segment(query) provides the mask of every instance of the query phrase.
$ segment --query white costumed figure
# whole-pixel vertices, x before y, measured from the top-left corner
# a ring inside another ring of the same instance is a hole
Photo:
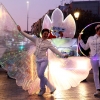
[[[0,17],[0,45],[2,48],[0,46],[0,51],[3,47],[3,51],[0,56],[0,63],[3,69],[4,68],[6,70],[9,76],[15,79],[18,86],[22,86],[23,89],[28,91],[29,94],[33,94],[38,92],[40,88],[40,80],[38,77],[36,67],[36,59],[34,53],[35,49],[35,45],[24,37],[24,36],[21,35],[17,29],[17,25],[16,24],[12,18],[6,10],[2,4],[0,6],[0,12],[1,10],[4,15],[5,16]],[[55,54],[50,50],[48,50],[47,54],[49,63],[46,69],[45,74],[46,77],[49,81],[56,89],[56,91],[59,90],[66,90],[71,88],[72,87],[76,87],[82,80],[86,79],[91,69],[90,59],[86,57],[70,56],[72,57],[65,58],[61,58]],[[73,42],[71,42],[72,40],[67,41],[65,37],[72,38],[74,37],[75,32],[76,28],[74,19],[73,19],[72,15],[68,15],[64,21],[63,15],[61,10],[57,8],[53,12],[51,19],[50,19],[48,15],[45,15],[42,29],[47,28],[51,30],[53,35],[57,36],[55,37],[59,37],[59,36],[58,32],[61,31],[63,32],[63,38],[49,39],[54,46],[63,46],[67,48],[68,45],[68,47],[73,45]],[[3,17],[3,21],[2,19]]]

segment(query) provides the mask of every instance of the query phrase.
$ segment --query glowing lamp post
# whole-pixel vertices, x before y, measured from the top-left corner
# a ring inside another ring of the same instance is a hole
[[[80,11],[79,13],[78,11],[74,13],[74,16],[77,21],[80,15]]]
[[[75,13],[74,11],[74,16],[76,20],[76,31],[75,38],[78,37],[79,34],[78,29],[78,19],[80,15],[80,12],[76,11]]]
[[[28,31],[28,24],[29,14],[28,16],[29,10],[29,1],[25,2],[27,3],[27,33]]]

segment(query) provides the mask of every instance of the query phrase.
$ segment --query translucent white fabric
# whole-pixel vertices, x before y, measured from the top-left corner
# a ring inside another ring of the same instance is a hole
[[[85,57],[77,57],[61,58],[57,57],[56,55],[49,50],[48,52],[48,56],[49,62],[47,69],[46,68],[45,74],[48,79],[53,86],[56,87],[57,90],[66,90],[72,87],[76,87],[82,80],[86,79],[88,75],[91,68],[90,59]],[[29,89],[29,93],[31,94],[36,92],[38,87],[39,90],[39,81],[38,76],[32,84],[31,82],[31,87],[27,89]],[[30,48],[31,50],[35,48]],[[35,67],[34,65],[33,67]]]
[[[86,79],[88,75],[91,68],[90,59],[85,57],[75,57],[63,58],[59,58],[50,51],[49,50],[49,55],[48,53],[49,59],[49,66],[48,64],[49,68],[47,69],[49,69],[48,73],[50,82],[59,90],[64,90],[68,89],[72,87],[76,87],[82,80]]]
[[[54,53],[52,53],[49,49],[48,54],[49,63],[45,72],[46,77],[47,77],[52,85],[58,90],[66,90],[72,87],[76,87],[79,83],[87,77],[91,68],[90,59],[86,57],[77,57],[61,58],[57,57]],[[5,62],[4,67],[7,71],[10,77],[16,79],[16,82],[18,86],[23,86],[21,87],[25,90],[28,90],[29,94],[33,94],[39,91],[39,85],[40,81],[37,75],[35,59],[35,57],[33,53],[35,49],[35,47],[31,45],[27,52],[26,51],[20,52],[22,53],[17,53],[16,57],[16,59],[14,55],[14,58],[12,58],[16,60],[9,59],[11,58],[9,58],[6,62],[5,60],[2,62]],[[10,60],[12,61],[10,62],[9,60]]]

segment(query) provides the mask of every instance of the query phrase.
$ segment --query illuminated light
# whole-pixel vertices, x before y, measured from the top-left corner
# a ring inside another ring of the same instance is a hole
[[[83,84],[82,82],[78,87],[79,93],[81,93],[83,96],[87,94],[88,92],[88,86]]]
[[[72,45],[74,46],[78,46],[77,43],[76,45]]]
[[[79,33],[82,34],[83,34],[83,32]]]
[[[64,99],[65,100],[66,99],[65,95],[67,95],[63,92],[59,91],[56,90],[53,95],[55,99]]]
[[[65,19],[63,22],[63,27],[66,29],[64,33],[65,36],[63,37],[68,37],[73,38],[75,34],[76,28],[76,24],[74,19],[72,15],[70,13]]]
[[[70,13],[65,19],[64,21],[64,17],[62,11],[58,8],[56,8],[53,12],[51,18],[51,20],[47,14],[46,14],[43,21],[42,30],[43,28],[47,28],[51,30],[52,30],[52,27],[58,27],[66,29],[65,30],[63,33],[63,37],[66,37],[73,38],[75,34],[76,28],[75,20],[74,19],[72,15]]]
[[[52,26],[52,22],[48,15],[46,14],[43,21],[42,29],[46,28],[51,29]]]
[[[64,17],[62,11],[58,8],[56,8],[53,12],[51,18],[53,26],[59,27],[63,27],[62,24],[64,23],[62,23],[64,19]]]
[[[29,1],[28,1],[25,3],[29,4]]]
[[[50,56],[53,57],[51,54],[49,57],[50,60],[49,65],[50,66],[49,69],[50,70],[49,74],[50,74],[49,78],[52,83],[53,81],[51,80],[54,80],[54,86],[56,86],[57,90],[62,90],[60,89],[64,90],[63,89],[65,90],[68,89],[72,87],[74,87],[80,83],[80,80],[86,77],[87,77],[88,74],[86,74],[90,71],[88,70],[89,66],[91,70],[91,68],[90,59],[85,57],[73,57],[69,57],[66,61],[66,62],[65,64],[64,60],[60,59],[58,61],[57,57],[55,60],[55,58],[51,59],[53,58],[50,59]],[[61,98],[64,96],[62,95],[58,95],[59,93],[58,94],[54,93],[55,98]],[[69,76],[68,77],[68,78],[66,77],[66,78],[62,76]],[[60,80],[59,84],[58,82],[57,79],[58,80]],[[75,60],[75,61],[73,60],[74,58]],[[79,74],[80,76],[80,77],[78,76]],[[79,58],[80,58],[80,62],[79,59]],[[52,71],[52,76],[51,74]],[[76,79],[78,80],[73,80]],[[76,82],[77,84],[74,83]],[[70,63],[70,67],[69,65]],[[76,72],[76,76],[75,74]]]
[[[23,50],[25,48],[24,45],[20,45],[19,48],[21,50]]]
[[[60,39],[62,38],[55,38],[57,39],[52,39],[52,44],[56,46],[58,48],[62,48],[60,47],[65,48],[69,48],[75,46],[73,45],[77,46],[77,40],[76,39],[66,38]]]
[[[77,12],[74,13],[74,15],[77,21],[78,19],[80,14],[81,13],[77,11]]]
[[[81,70],[83,69],[83,70],[86,70],[88,68],[84,67],[84,66],[87,66],[88,63],[88,60],[86,60],[84,59],[84,61],[81,61],[76,63],[77,64],[77,70],[79,68],[80,69],[80,65],[82,69]],[[83,67],[82,67],[83,66]]]
[[[30,75],[33,80],[34,75],[33,77],[33,69],[32,69],[34,65],[33,64],[34,58],[33,60],[33,55],[30,55],[29,60],[30,58]]]
[[[0,9],[0,18],[2,18],[2,9]]]

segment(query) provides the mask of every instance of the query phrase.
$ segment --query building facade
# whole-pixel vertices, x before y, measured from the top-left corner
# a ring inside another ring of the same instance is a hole
[[[73,10],[78,9],[82,8],[81,9],[86,11],[87,11],[87,10],[92,12],[94,14],[99,16],[100,18],[100,0],[96,1],[75,1],[71,3],[72,7]]]
[[[39,37],[40,37],[40,33],[42,29],[43,20],[45,15],[44,16],[37,21],[38,22],[33,23],[33,25],[31,27],[32,34],[37,35]],[[50,17],[51,17],[53,10],[49,10],[46,14]]]

